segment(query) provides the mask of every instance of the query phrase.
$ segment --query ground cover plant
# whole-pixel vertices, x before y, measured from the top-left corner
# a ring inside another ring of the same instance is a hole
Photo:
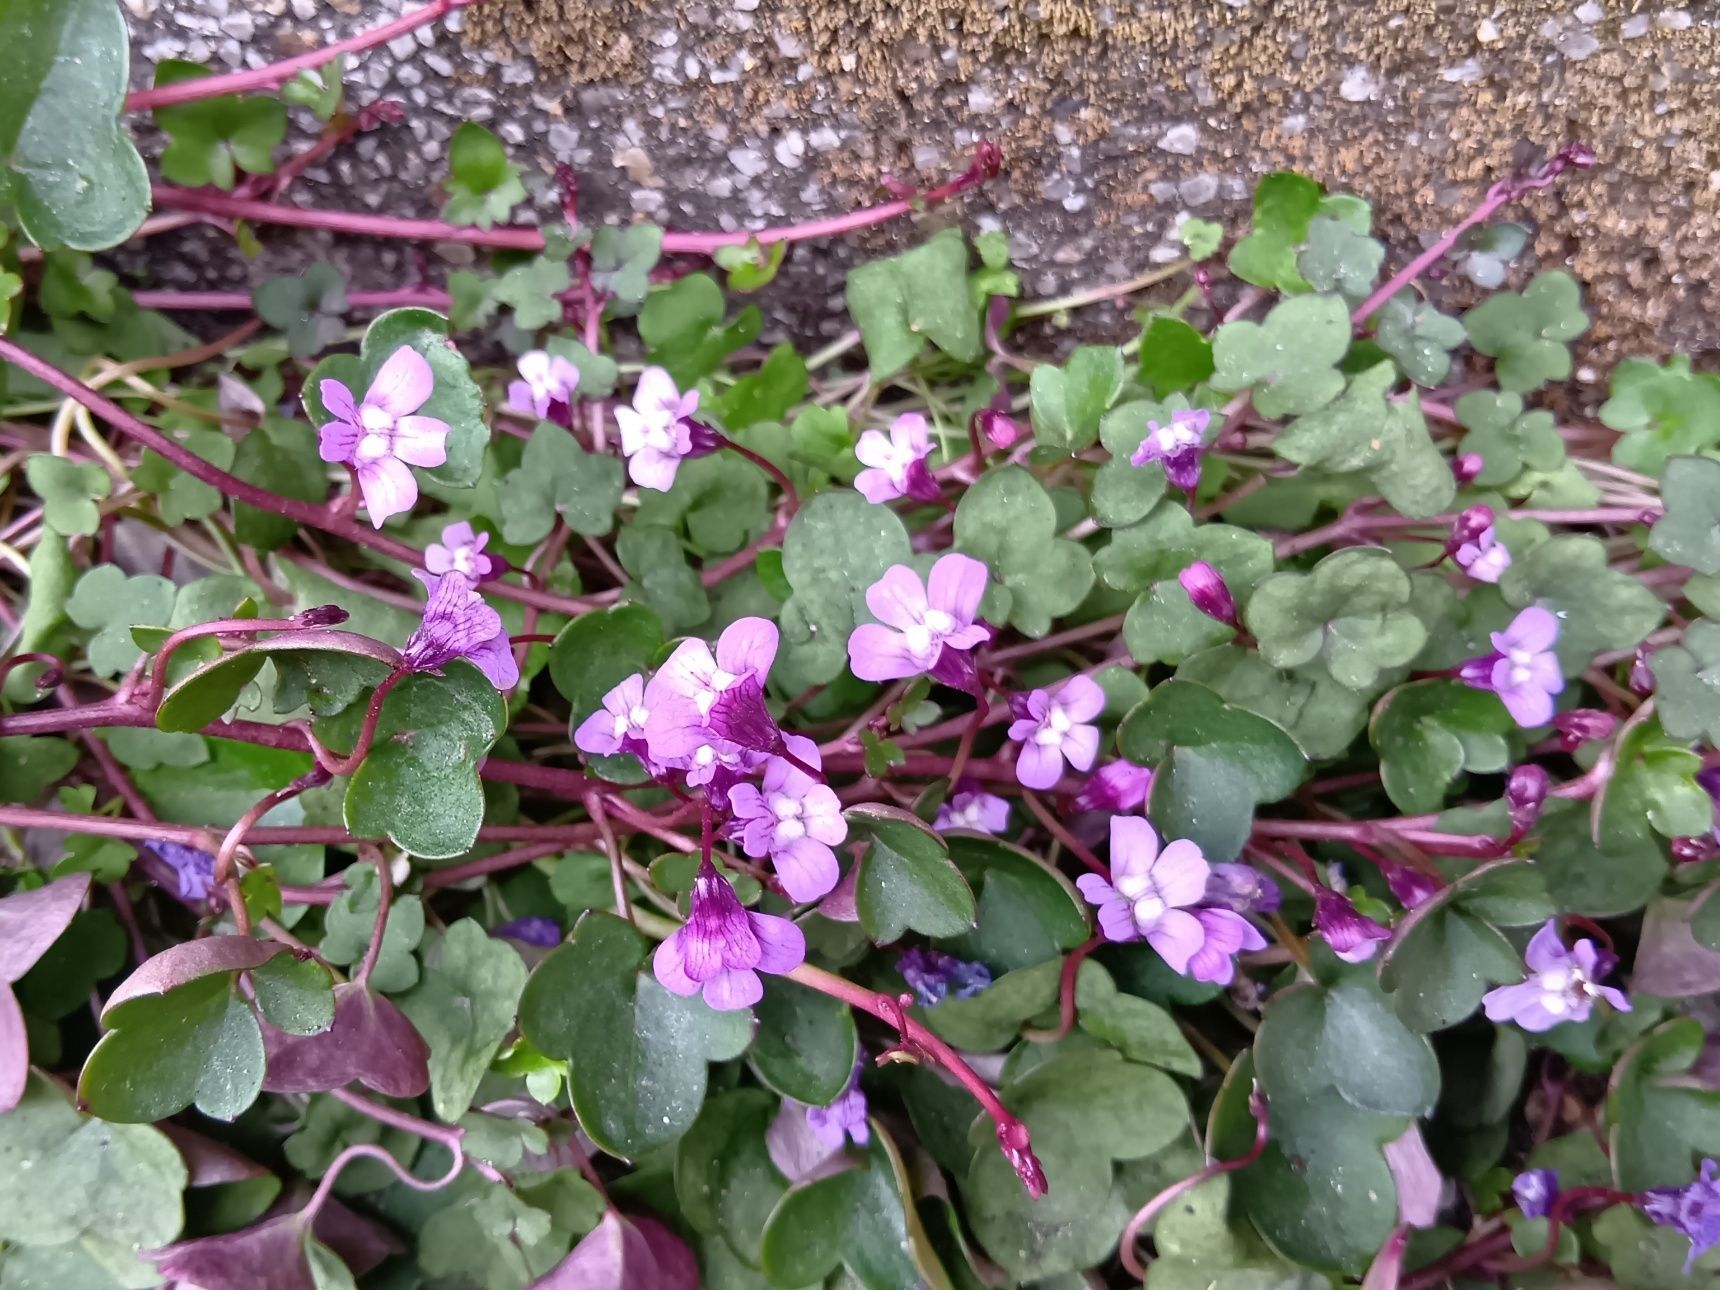
[[[112,0],[13,0],[0,22],[18,63],[1,98],[0,613],[0,1287],[572,1288],[1261,1287],[1712,1283],[1720,1269],[1720,1089],[1706,1034],[1720,980],[1720,761],[1720,384],[1675,354],[1623,361],[1593,422],[1560,393],[1588,318],[1569,274],[1519,267],[1511,203],[1592,163],[1579,143],[1499,182],[1418,255],[1381,244],[1364,199],[1285,172],[1262,180],[1248,228],[1183,223],[1183,261],[1057,300],[1024,300],[1004,232],[966,229],[959,200],[1005,164],[989,145],[950,183],[816,225],[735,235],[585,224],[572,172],[530,176],[482,126],[461,127],[437,222],[296,206],[287,198],[306,166],[401,112],[344,96],[342,62],[456,8],[445,0],[329,51],[226,77],[172,63],[127,97],[125,29]],[[287,224],[480,248],[478,268],[362,294],[326,264],[238,295],[129,290],[95,253],[197,219],[251,241]],[[754,293],[825,238],[948,203],[948,227],[848,275],[850,330],[823,347],[764,343]],[[1128,343],[1059,346],[1055,323],[1132,305]],[[125,133],[125,112],[150,112],[169,140],[152,178]],[[529,186],[551,185],[564,219],[520,222]],[[1425,288],[1458,277],[1475,303],[1441,310]]]

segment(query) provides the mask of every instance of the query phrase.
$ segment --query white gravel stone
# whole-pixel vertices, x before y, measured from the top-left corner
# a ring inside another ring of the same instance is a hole
[[[1200,137],[1199,127],[1193,123],[1184,122],[1173,126],[1161,136],[1157,143],[1158,149],[1177,155],[1194,155],[1198,149]]]
[[[1355,65],[1347,70],[1341,83],[1339,92],[1341,97],[1348,102],[1362,102],[1374,100],[1379,96],[1380,82],[1371,69],[1364,65]]]

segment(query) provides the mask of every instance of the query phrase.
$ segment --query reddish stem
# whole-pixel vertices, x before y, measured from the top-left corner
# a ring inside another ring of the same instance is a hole
[[[334,752],[321,743],[307,722],[294,723],[307,741],[322,770],[331,775],[343,776],[352,774],[363,762],[371,749],[382,709],[389,693],[406,677],[412,674],[411,669],[398,663],[394,670],[377,685],[370,698],[358,737],[350,753],[344,756]]]
[[[1062,965],[1059,980],[1059,1025],[1050,1031],[1024,1031],[1024,1038],[1034,1042],[1055,1042],[1067,1036],[1075,1025],[1077,1013],[1076,1000],[1076,987],[1079,968],[1088,955],[1105,943],[1104,935],[1095,935],[1069,953]]]

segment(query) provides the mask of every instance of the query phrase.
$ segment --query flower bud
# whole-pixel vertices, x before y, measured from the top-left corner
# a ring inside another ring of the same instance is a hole
[[[1720,765],[1705,767],[1697,772],[1694,777],[1696,782],[1710,797],[1716,806],[1720,809]]]
[[[1463,453],[1454,458],[1452,462],[1452,471],[1459,485],[1467,485],[1480,475],[1485,466],[1485,459],[1478,453]]]
[[[1585,742],[1603,740],[1611,735],[1617,724],[1616,718],[1604,710],[1590,709],[1575,709],[1555,716],[1553,724],[1559,732],[1562,749],[1569,752]]]
[[[1361,913],[1347,897],[1327,887],[1318,887],[1315,892],[1315,927],[1335,954],[1346,962],[1359,963],[1371,959],[1378,948],[1378,942],[1390,939],[1391,933],[1388,928]]]
[[[1436,877],[1405,865],[1393,865],[1384,872],[1387,883],[1395,898],[1407,909],[1412,910],[1427,902],[1440,891],[1442,885]]]
[[[689,430],[691,446],[685,457],[696,457],[713,454],[721,449],[726,441],[723,435],[713,427],[690,417],[683,417],[680,424]]]
[[[304,627],[332,627],[345,622],[349,617],[349,613],[334,603],[308,608],[295,616],[293,621]]]
[[[1073,811],[1101,811],[1111,814],[1127,813],[1137,810],[1145,803],[1152,781],[1152,771],[1121,758],[1106,764],[1093,773],[1073,796],[1070,805]]]
[[[1482,534],[1494,526],[1495,516],[1491,508],[1485,505],[1476,505],[1468,508],[1461,513],[1453,524],[1451,533],[1446,545],[1448,553],[1453,552],[1466,543],[1475,543]]]
[[[1178,581],[1197,610],[1234,629],[1238,624],[1237,605],[1222,576],[1216,568],[1204,561],[1197,561],[1178,573]]]
[[[1707,859],[1715,853],[1715,843],[1711,835],[1672,838],[1670,848],[1673,859],[1680,864],[1696,863]]]
[[[1240,914],[1271,914],[1281,907],[1282,894],[1277,884],[1272,878],[1249,865],[1236,863],[1218,863],[1210,866],[1205,897],[1207,903]]]
[[[37,676],[34,683],[37,689],[44,691],[58,687],[64,681],[64,674],[63,669],[57,666],[51,666]]]
[[[1526,763],[1513,769],[1507,781],[1505,799],[1511,824],[1511,838],[1514,842],[1524,836],[1538,820],[1549,789],[1549,777],[1543,768],[1533,763]]]
[[[1629,674],[1628,685],[1632,692],[1640,696],[1652,694],[1656,687],[1656,678],[1648,659],[1647,651],[1639,647],[1635,654]]]
[[[1008,449],[1019,440],[1023,432],[1021,425],[1006,413],[986,407],[973,414],[973,423],[983,441],[1000,450]]]

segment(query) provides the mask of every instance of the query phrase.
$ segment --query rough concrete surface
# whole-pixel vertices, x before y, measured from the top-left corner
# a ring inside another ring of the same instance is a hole
[[[1594,367],[1639,349],[1720,349],[1720,111],[1720,2],[1673,7],[1671,0],[1377,0],[490,0],[359,57],[348,71],[349,102],[388,96],[408,106],[405,123],[363,136],[293,190],[297,202],[422,216],[436,213],[448,136],[468,118],[494,129],[526,170],[545,219],[555,210],[547,172],[560,159],[582,172],[584,209],[593,219],[653,219],[678,228],[753,228],[841,212],[876,200],[881,176],[930,185],[962,170],[977,139],[1002,144],[1006,174],[958,205],[860,234],[833,251],[800,248],[763,300],[778,327],[808,339],[841,330],[841,271],[856,259],[894,249],[953,219],[1005,229],[1034,296],[1127,277],[1178,254],[1172,230],[1185,211],[1241,229],[1256,177],[1287,166],[1373,199],[1395,266],[1471,205],[1490,181],[1575,138],[1593,146],[1600,163],[1514,208],[1535,230],[1535,262],[1569,264],[1588,284],[1597,320],[1585,354]],[[157,59],[186,56],[222,68],[259,65],[384,22],[412,6],[401,0],[128,0],[138,83]],[[472,257],[464,248],[410,248],[269,228],[260,258],[247,262],[207,228],[154,243],[147,261],[152,286],[248,285],[328,254],[363,288],[440,275]]]

